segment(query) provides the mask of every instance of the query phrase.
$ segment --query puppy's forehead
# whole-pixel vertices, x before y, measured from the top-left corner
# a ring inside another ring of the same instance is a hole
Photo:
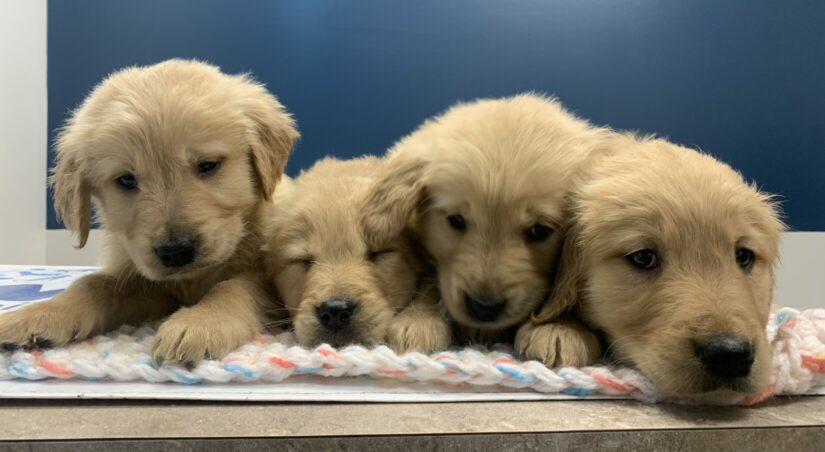
[[[561,217],[575,164],[568,158],[556,158],[543,152],[540,147],[531,147],[531,143],[505,142],[488,144],[485,148],[472,144],[466,144],[464,151],[453,149],[442,154],[431,163],[424,180],[435,206],[447,210],[468,210],[483,215],[506,215],[520,221],[524,217],[544,217],[557,218]]]
[[[591,236],[601,230],[604,240],[617,241],[610,233],[636,239],[653,238],[671,243],[693,243],[712,240],[736,241],[745,238],[759,240],[761,236],[775,233],[771,208],[765,202],[762,196],[744,182],[740,175],[727,166],[705,155],[670,145],[657,152],[630,153],[605,166],[599,176],[578,193],[579,218]]]
[[[242,115],[236,114],[220,105],[205,106],[205,108],[191,108],[160,102],[154,104],[149,100],[143,99],[140,107],[114,102],[110,105],[113,111],[98,123],[96,133],[100,141],[106,144],[115,144],[125,147],[139,149],[151,149],[157,152],[180,152],[181,148],[196,147],[222,140],[225,144],[239,144],[245,141],[249,123]],[[197,102],[196,99],[180,99],[180,103]]]
[[[282,235],[295,246],[303,247],[304,252],[312,254],[353,254],[362,255],[366,250],[366,240],[359,222],[358,203],[363,195],[363,190],[341,184],[331,184],[327,186],[316,183],[311,187],[298,187],[290,205]]]
[[[123,71],[106,80],[89,99],[84,109],[84,117],[78,119],[89,131],[88,137],[90,150],[99,153],[116,153],[128,150],[178,155],[190,148],[220,141],[232,148],[245,143],[251,122],[245,115],[242,102],[244,86],[232,77],[219,74],[216,69],[182,64]],[[138,159],[145,154],[134,155]]]

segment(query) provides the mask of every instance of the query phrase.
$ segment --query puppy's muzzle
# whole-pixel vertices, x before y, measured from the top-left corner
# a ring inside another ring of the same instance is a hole
[[[357,306],[350,298],[336,298],[322,302],[316,309],[316,315],[321,326],[325,329],[332,332],[337,332],[348,328],[355,313]]]
[[[162,265],[168,268],[173,268],[182,267],[191,263],[194,261],[197,253],[197,241],[189,235],[179,235],[159,244],[154,247],[155,254]]]
[[[464,296],[466,309],[469,316],[475,320],[482,322],[491,322],[496,321],[504,310],[507,301],[502,299],[485,295],[479,296],[475,296],[465,293]]]
[[[727,334],[713,337],[698,344],[696,350],[697,355],[706,371],[713,377],[728,380],[749,376],[754,360],[753,350],[749,341],[741,337]]]

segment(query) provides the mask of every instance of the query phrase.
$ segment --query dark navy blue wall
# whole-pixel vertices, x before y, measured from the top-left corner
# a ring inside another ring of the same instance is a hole
[[[615,0],[236,0],[232,1],[198,0],[51,0],[48,13],[48,48],[49,128],[54,131],[94,84],[109,72],[125,65],[153,63],[170,57],[191,57],[210,60],[230,72],[252,70],[296,116],[303,136],[288,166],[292,175],[327,153],[343,156],[381,152],[424,119],[460,99],[506,95],[533,89],[557,94],[570,108],[598,123],[665,135],[678,142],[699,147],[736,166],[766,190],[783,195],[789,223],[796,229],[825,231],[825,1]],[[49,208],[48,228],[61,227]]]

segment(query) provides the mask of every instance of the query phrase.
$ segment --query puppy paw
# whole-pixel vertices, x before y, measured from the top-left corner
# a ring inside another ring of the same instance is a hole
[[[94,330],[94,313],[85,312],[82,305],[49,301],[31,305],[21,309],[0,315],[0,346],[7,351],[12,351],[22,347],[23,349],[46,348],[65,345],[73,341],[85,339],[91,335]]]
[[[581,367],[591,365],[601,359],[602,351],[600,343],[595,334],[581,324],[570,322],[562,322],[537,325],[528,322],[520,328],[516,335],[515,344],[516,350],[527,359],[533,359],[541,361],[546,365],[553,368],[566,367]]]
[[[387,335],[387,344],[398,353],[403,353],[409,351],[415,351],[427,354],[442,350],[446,350],[449,346],[451,341],[451,331],[448,321],[440,317],[411,315],[400,314],[395,317],[389,327]]]
[[[205,358],[212,359],[220,359],[239,347],[253,339],[259,331],[258,325],[251,325],[237,319],[205,315],[196,308],[182,308],[161,324],[153,340],[152,354],[156,361],[160,363],[167,361],[182,362],[188,365],[193,365]]]

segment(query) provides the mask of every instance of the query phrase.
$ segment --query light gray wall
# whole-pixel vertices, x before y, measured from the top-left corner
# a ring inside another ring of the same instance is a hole
[[[781,261],[777,268],[777,282],[774,300],[776,304],[793,307],[798,309],[817,308],[825,308],[825,253],[825,232],[789,232],[784,235],[781,247],[780,257]]]
[[[46,51],[47,19],[46,0],[0,0],[0,59],[2,66],[0,73],[0,264],[43,264],[46,257],[45,229],[46,221],[46,176],[44,172],[47,159],[47,55]]]

